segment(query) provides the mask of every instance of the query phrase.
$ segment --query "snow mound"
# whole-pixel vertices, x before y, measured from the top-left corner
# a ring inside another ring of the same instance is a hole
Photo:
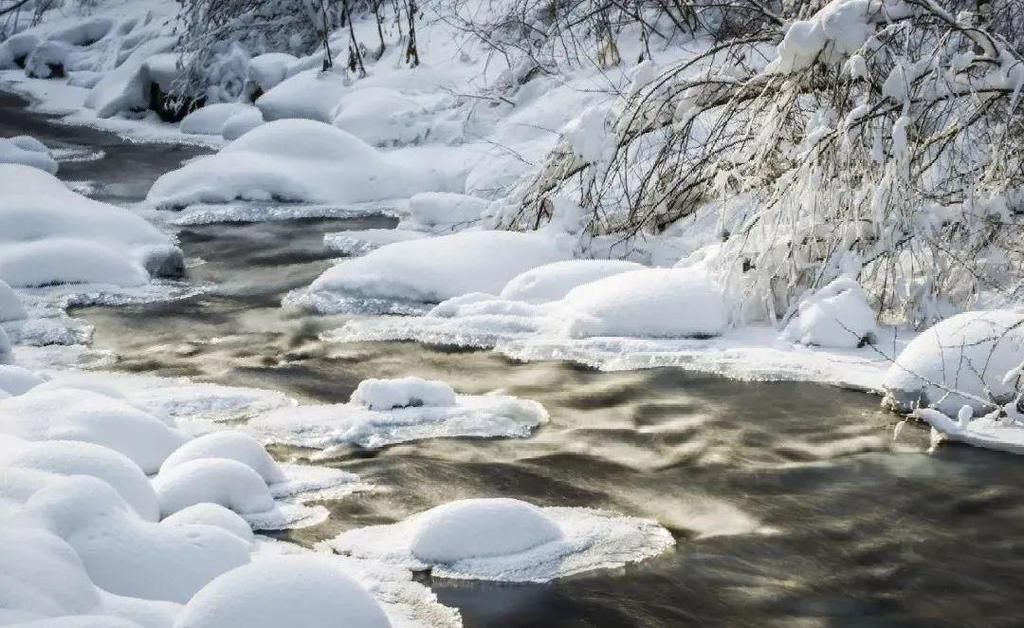
[[[173,37],[160,36],[141,43],[129,56],[114,69],[105,73],[89,92],[84,102],[86,108],[94,110],[97,118],[109,118],[120,113],[133,113],[147,110],[149,103],[149,92],[148,69],[143,66],[151,57],[164,53],[173,48],[177,39]]]
[[[394,243],[372,251],[363,257],[342,261],[315,280],[308,290],[292,293],[286,300],[286,304],[314,310],[319,313],[333,313],[346,303],[345,298],[377,299],[401,303],[436,303],[449,298],[472,292],[497,293],[510,279],[527,270],[566,257],[552,239],[546,235],[493,231],[459,233],[440,237]]]
[[[44,79],[53,78],[59,78],[63,75],[68,64],[68,59],[75,49],[73,45],[60,41],[51,40],[43,42],[32,51],[26,61],[25,72],[28,77]]]
[[[229,430],[206,434],[187,442],[171,454],[164,462],[160,470],[162,474],[184,464],[203,459],[225,459],[237,461],[247,466],[257,473],[265,483],[272,484],[286,481],[287,478],[263,446],[249,435],[237,431]]]
[[[0,279],[0,323],[23,320],[27,317],[26,312],[17,295],[11,287],[5,282]]]
[[[31,32],[24,32],[13,35],[0,43],[0,70],[14,69],[24,64],[29,54],[41,43],[41,39],[38,34]]]
[[[854,278],[840,277],[800,302],[796,319],[789,323],[784,333],[786,337],[802,344],[841,348],[856,348],[864,343],[873,341],[877,330],[875,313],[868,303],[867,296]]]
[[[481,198],[448,192],[426,192],[412,196],[409,200],[409,217],[402,227],[437,231],[442,230],[456,230],[481,220],[481,214],[489,207],[489,202]]]
[[[422,141],[429,131],[429,125],[423,121],[432,117],[417,101],[394,89],[377,87],[364,87],[357,89],[352,89],[343,95],[333,112],[333,125],[349,132],[372,145],[381,147],[406,145]]]
[[[0,138],[0,164],[18,164],[39,169],[54,175],[58,169],[58,164],[44,144],[29,136],[17,136],[10,138]]]
[[[602,511],[572,508],[539,508],[518,500],[504,499],[473,499],[454,502],[416,515],[396,524],[355,529],[344,533],[328,543],[335,551],[356,557],[370,558],[416,570],[430,569],[434,577],[522,582],[541,582],[596,569],[613,568],[655,556],[671,547],[675,543],[669,532],[653,521],[621,516]]]
[[[250,544],[255,543],[255,536],[249,524],[240,516],[234,512],[218,504],[204,502],[189,506],[163,519],[160,524],[178,526],[196,524],[214,526],[225,530]]]
[[[332,122],[335,108],[347,89],[343,75],[331,71],[307,70],[293,76],[274,86],[256,100],[255,104],[268,122],[286,119],[305,119],[328,123]]]
[[[647,269],[607,277],[572,289],[560,303],[564,310],[566,335],[576,338],[614,336],[637,337],[707,337],[719,335],[727,329],[729,322],[728,308],[720,288],[702,275],[686,269]]]
[[[254,111],[258,113],[258,109],[246,103],[216,103],[197,109],[183,118],[179,127],[182,133],[205,135],[221,135],[227,121],[239,114],[250,113]]]
[[[198,159],[160,177],[150,189],[147,200],[161,208],[176,208],[198,203],[224,203],[238,199],[254,201],[285,201],[358,203],[407,196],[442,184],[429,171],[400,164],[353,136],[332,126],[308,120],[277,120],[260,126],[243,135],[216,154]]]
[[[112,449],[128,457],[146,473],[155,473],[166,458],[186,440],[184,436],[160,420],[122,401],[81,389],[43,390],[33,389],[22,395],[0,401],[0,433],[5,433],[31,441],[50,440],[67,440],[88,442]]]
[[[242,515],[260,513],[272,510],[275,506],[273,498],[263,479],[250,467],[238,461],[219,458],[207,458],[188,461],[163,471],[154,478],[153,484],[160,506],[161,515],[166,517],[195,504],[204,503],[218,504]]]
[[[397,379],[368,379],[360,382],[350,399],[350,403],[360,405],[369,409],[379,411],[410,407],[434,407],[453,406],[457,403],[454,389],[445,382],[424,379],[411,376]]]
[[[305,447],[325,448],[346,445],[374,448],[396,443],[432,438],[471,437],[528,437],[532,429],[548,420],[548,414],[538,402],[499,395],[468,396],[458,395],[454,405],[437,407],[423,406],[376,411],[355,403],[317,406],[305,406],[275,411],[251,420],[246,428],[259,438],[266,441]]]
[[[403,229],[368,229],[364,230],[355,230],[324,234],[324,245],[327,249],[338,252],[340,255],[353,257],[363,255],[382,246],[399,242],[424,238],[429,236],[423,232]]]
[[[232,141],[247,133],[265,122],[261,112],[253,106],[240,111],[227,119],[222,126],[220,134],[225,140]]]
[[[222,575],[204,588],[186,605],[174,628],[278,628],[285,626],[296,628],[334,628],[340,626],[359,628],[386,628],[391,626],[386,614],[374,598],[356,582],[324,559],[307,556],[277,556],[258,559],[250,564]]]
[[[287,77],[288,67],[298,60],[291,54],[279,53],[268,53],[256,56],[249,60],[248,69],[249,79],[264,93],[279,85]]]
[[[148,283],[151,267],[157,274],[180,267],[182,256],[169,237],[137,215],[118,207],[89,199],[72,191],[52,175],[37,169],[18,165],[0,165],[0,223],[5,227],[0,233],[0,278],[16,288],[65,283],[103,283],[126,287]]]
[[[505,300],[532,303],[543,303],[557,301],[563,298],[573,289],[584,284],[625,272],[645,269],[643,265],[632,262],[616,260],[594,260],[583,259],[555,262],[529,270],[511,279],[500,292],[500,297]]]
[[[948,415],[956,415],[964,405],[970,406],[977,412],[986,412],[1012,399],[1016,389],[1016,378],[1004,379],[1009,372],[1024,361],[1024,310],[991,310],[964,313],[945,319],[922,333],[906,346],[889,370],[884,381],[888,404],[903,411],[909,411],[917,407],[930,407]]]
[[[0,389],[13,396],[24,394],[34,387],[41,384],[45,381],[33,372],[18,366],[10,365],[0,365]]]

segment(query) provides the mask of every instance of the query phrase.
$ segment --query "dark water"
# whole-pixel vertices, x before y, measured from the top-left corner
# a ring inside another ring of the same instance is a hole
[[[351,527],[392,521],[454,498],[508,495],[541,504],[601,507],[660,520],[679,540],[674,551],[630,568],[569,578],[541,586],[430,581],[443,603],[459,607],[468,626],[1024,626],[1024,607],[1017,602],[1024,579],[1024,496],[1017,457],[951,445],[926,455],[927,432],[911,425],[895,444],[890,436],[897,419],[879,410],[877,398],[812,384],[739,382],[668,369],[603,374],[564,363],[517,364],[489,352],[452,350],[409,343],[325,345],[316,340],[320,331],[338,326],[344,319],[294,318],[277,307],[286,290],[305,285],[331,263],[320,242],[324,232],[391,225],[389,218],[202,226],[183,230],[179,240],[188,257],[206,261],[190,270],[190,280],[216,282],[216,290],[184,301],[119,308],[88,308],[75,312],[96,326],[95,345],[119,353],[118,369],[166,375],[190,375],[207,381],[281,389],[308,401],[343,402],[362,378],[412,374],[445,379],[464,392],[504,391],[543,402],[553,419],[528,440],[430,440],[371,452],[352,449],[329,462],[393,490],[359,495],[329,505],[334,516],[325,525],[293,533],[293,539],[307,544]],[[61,176],[101,181],[110,196],[135,201],[157,174],[195,150],[122,143],[106,135],[49,125],[0,102],[0,133],[22,132],[104,147],[108,158],[68,168]],[[132,177],[106,160],[134,162]]]

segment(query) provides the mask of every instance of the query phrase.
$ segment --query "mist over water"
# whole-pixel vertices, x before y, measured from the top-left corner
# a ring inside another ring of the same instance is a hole
[[[812,384],[740,382],[670,369],[605,374],[562,362],[519,364],[493,353],[400,343],[323,344],[318,333],[340,326],[345,317],[309,317],[280,309],[280,298],[291,289],[306,285],[333,262],[321,244],[324,232],[394,226],[393,218],[295,220],[256,224],[210,224],[181,230],[179,243],[192,264],[187,281],[211,284],[212,290],[182,301],[73,311],[95,327],[94,346],[118,353],[115,369],[282,390],[308,403],[344,402],[361,379],[412,374],[446,380],[463,393],[501,391],[544,403],[552,418],[529,439],[422,441],[371,451],[350,448],[321,463],[356,472],[382,489],[328,503],[333,516],[320,526],[289,533],[291,539],[307,545],[353,527],[392,522],[432,506],[463,497],[509,496],[544,505],[595,507],[656,519],[677,537],[677,549],[642,564],[535,585],[429,580],[442,602],[460,608],[467,626],[1008,626],[1024,624],[1024,609],[1016,602],[1024,576],[1024,491],[1019,480],[1020,461],[1010,455],[949,445],[927,455],[928,432],[910,425],[894,443],[892,435],[897,418],[880,410],[876,397]],[[156,176],[202,149],[127,143],[105,133],[56,126],[18,108],[16,101],[0,99],[0,134],[31,133],[43,139],[103,151],[102,158],[61,164],[62,179],[93,182],[98,197],[123,203],[138,201]],[[312,452],[275,448],[280,457],[309,456]]]

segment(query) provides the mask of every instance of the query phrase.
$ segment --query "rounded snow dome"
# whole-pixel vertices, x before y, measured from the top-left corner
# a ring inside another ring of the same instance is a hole
[[[249,435],[236,431],[221,431],[202,435],[186,443],[170,454],[161,467],[161,473],[192,460],[221,458],[237,461],[251,468],[259,474],[266,483],[271,484],[285,481],[286,477],[266,450],[263,445]]]
[[[234,460],[219,458],[191,460],[159,473],[153,481],[162,516],[166,517],[195,504],[204,503],[216,503],[240,514],[264,512],[274,508],[274,501],[264,481],[251,467]]]
[[[184,607],[174,628],[280,628],[286,626],[290,628],[388,628],[391,624],[377,601],[356,582],[319,557],[301,556],[279,556],[259,560],[221,575],[197,593]]]
[[[417,528],[411,543],[411,551],[417,559],[430,563],[450,563],[469,558],[508,555],[523,552],[543,544],[563,539],[562,529],[538,507],[519,500],[503,498],[461,500],[442,505],[418,515]]]

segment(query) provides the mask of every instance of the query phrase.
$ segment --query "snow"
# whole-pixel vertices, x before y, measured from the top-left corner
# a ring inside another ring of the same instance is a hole
[[[182,133],[205,135],[221,135],[226,123],[235,116],[242,115],[250,116],[254,113],[258,114],[259,110],[251,105],[244,103],[215,103],[198,109],[187,115],[180,123],[180,129]]]
[[[261,444],[248,435],[234,431],[220,431],[200,436],[184,444],[170,455],[161,466],[161,474],[194,460],[209,459],[225,459],[237,461],[247,466],[257,473],[265,483],[272,484],[285,481],[286,477]]]
[[[129,287],[149,283],[148,266],[155,269],[175,265],[182,255],[166,235],[138,216],[123,209],[84,197],[72,191],[52,175],[37,169],[18,165],[0,165],[0,222],[6,226],[0,234],[0,279],[15,287],[27,287],[58,283],[101,283]]]
[[[1024,361],[1024,312],[1013,309],[967,312],[945,319],[917,336],[900,354],[886,375],[884,382],[888,402],[897,408],[909,411],[919,406],[932,408],[948,415],[956,415],[966,404],[978,412],[987,412],[1011,399],[1016,389],[1016,378],[1004,382],[1004,377]]]
[[[250,467],[235,460],[219,458],[203,458],[189,461],[161,471],[152,481],[160,506],[161,515],[166,517],[192,505],[208,502],[221,505],[241,515],[265,512],[274,509],[274,500],[263,479]]]
[[[197,203],[222,203],[237,199],[260,201],[276,200],[318,202],[364,202],[410,195],[440,184],[435,176],[425,168],[417,168],[395,161],[353,136],[332,126],[308,120],[279,120],[259,126],[240,137],[216,154],[198,159],[160,177],[151,188],[146,200],[161,208],[175,208]]]
[[[32,388],[43,383],[43,379],[33,372],[21,367],[13,365],[0,365],[0,389],[13,396],[23,394]]]
[[[518,582],[541,582],[597,569],[614,568],[655,556],[673,546],[675,542],[669,532],[653,521],[621,516],[604,511],[576,508],[541,508],[513,499],[473,499],[449,503],[413,516],[397,524],[359,528],[343,533],[328,543],[338,553],[401,565],[411,570],[430,569],[433,577]]]
[[[264,119],[260,110],[254,107],[246,107],[233,115],[226,120],[222,126],[220,133],[225,140],[232,141],[238,138],[264,123]]]
[[[0,138],[0,164],[19,164],[36,168],[55,175],[58,169],[58,164],[52,156],[46,146],[30,136],[18,136],[10,138]]]
[[[560,302],[565,316],[565,332],[569,337],[580,338],[602,336],[650,337],[704,337],[720,335],[729,326],[729,315],[726,302],[720,288],[698,272],[687,269],[648,269],[640,271],[613,275],[572,289]]]
[[[429,126],[423,123],[423,118],[430,116],[416,100],[405,95],[395,89],[379,87],[367,87],[353,88],[343,94],[334,112],[333,124],[338,127],[347,131],[374,146],[399,146],[417,143],[423,140],[430,130]]]
[[[218,504],[203,502],[186,507],[163,519],[160,523],[167,526],[178,526],[196,524],[214,526],[225,530],[250,544],[255,543],[255,536],[249,524],[240,516],[234,512]]]
[[[265,120],[272,121],[294,118],[313,120],[326,123],[332,123],[334,110],[347,88],[345,79],[341,74],[331,71],[324,72],[314,69],[299,73],[281,82],[258,98],[255,104],[261,111]]]
[[[529,270],[511,279],[500,292],[501,299],[537,304],[561,300],[574,288],[601,279],[626,272],[644,269],[644,266],[633,262],[617,260],[597,260],[581,259],[556,262]]]
[[[304,447],[327,448],[349,444],[372,448],[421,439],[445,437],[528,437],[533,428],[548,421],[548,414],[539,403],[501,395],[457,395],[453,405],[408,407],[388,410],[371,410],[358,403],[298,407],[274,411],[251,420],[245,427],[261,440]]]
[[[355,581],[323,558],[292,556],[265,557],[221,576],[209,584],[186,605],[174,628],[278,628],[285,626],[296,628],[333,628],[337,626],[349,626],[361,628],[383,628],[392,626],[386,615],[375,599]]]
[[[12,288],[4,281],[0,279],[0,323],[22,320],[27,317],[26,311],[21,303],[19,298]]]
[[[70,440],[88,442],[107,447],[123,454],[133,461],[146,473],[155,473],[166,458],[186,440],[184,436],[157,418],[121,401],[85,390],[71,389],[40,391],[34,389],[22,395],[0,401],[0,433],[5,433],[28,440]]]
[[[104,75],[89,92],[84,102],[85,107],[94,111],[97,118],[108,118],[120,113],[144,110],[148,107],[149,97],[148,85],[143,65],[151,57],[171,50],[176,42],[174,37],[155,37],[143,43],[137,48],[118,66]]]
[[[785,329],[784,334],[792,340],[807,345],[843,348],[856,348],[865,341],[873,341],[877,331],[875,312],[868,303],[867,296],[856,280],[848,277],[841,277],[799,302],[797,316]]]
[[[74,47],[64,42],[51,40],[43,42],[32,51],[26,61],[25,71],[27,76],[41,79],[55,78],[54,73],[59,68],[66,68],[69,56],[74,52]]]
[[[397,379],[379,379],[373,378],[361,381],[350,398],[350,403],[360,405],[371,410],[382,411],[410,407],[438,407],[453,406],[457,403],[454,389],[444,382],[411,376]]]
[[[482,213],[487,209],[489,202],[480,198],[448,192],[426,192],[412,196],[409,200],[409,218],[400,227],[409,229],[438,230],[458,230],[480,221]]]
[[[13,356],[13,348],[10,340],[6,332],[0,327],[0,365],[4,365],[12,363],[14,359]],[[4,391],[4,395],[9,394]]]
[[[285,80],[289,66],[298,60],[291,54],[277,52],[258,55],[250,59],[248,66],[249,79],[255,83],[264,93],[272,89]]]
[[[395,229],[377,229],[353,230],[326,234],[324,238],[324,247],[345,256],[360,256],[384,245],[410,240],[421,239],[429,235],[423,232],[397,228]]]
[[[322,313],[342,312],[363,300],[382,300],[386,302],[436,303],[448,298],[472,292],[497,293],[510,279],[527,270],[565,257],[554,240],[547,235],[492,231],[477,231],[389,244],[358,258],[346,260],[330,269],[313,282],[308,291],[291,293],[285,303]]]

